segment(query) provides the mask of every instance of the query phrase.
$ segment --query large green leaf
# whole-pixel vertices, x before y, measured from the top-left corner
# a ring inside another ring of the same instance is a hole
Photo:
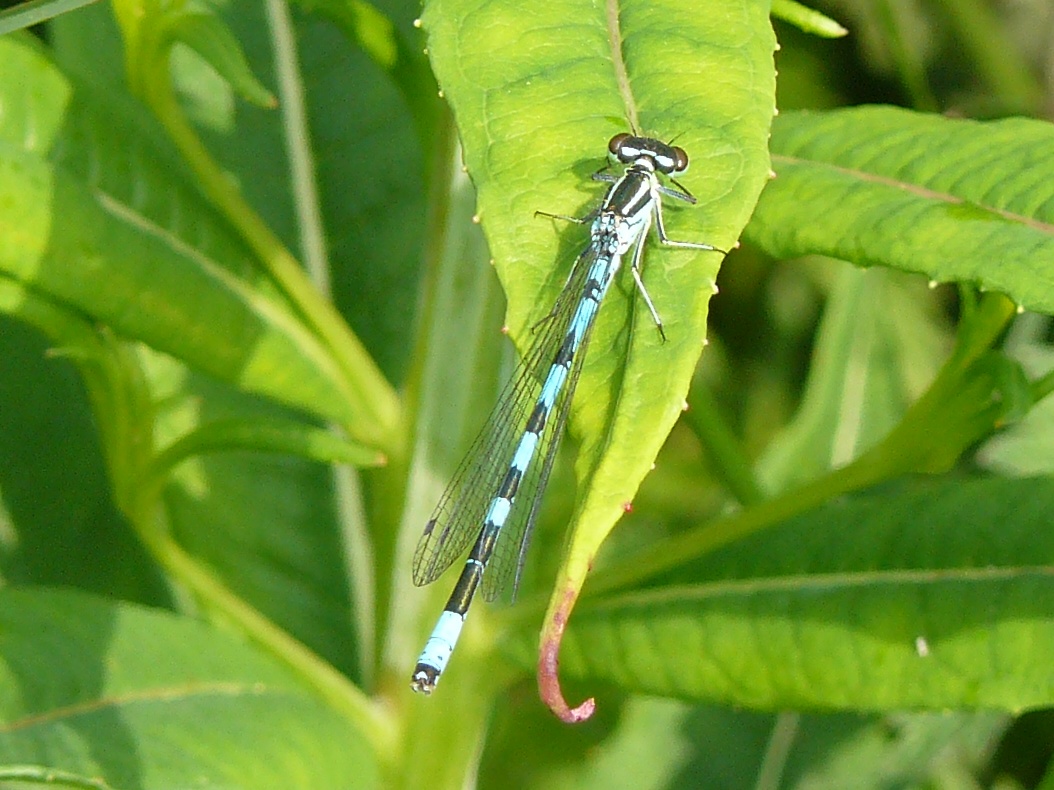
[[[85,780],[103,780],[113,788],[236,787],[342,787],[352,775],[358,788],[377,784],[377,768],[366,742],[343,720],[306,691],[287,670],[248,646],[198,622],[126,604],[113,603],[70,592],[7,589],[0,592],[0,766],[36,770],[38,780],[54,770]]]
[[[605,145],[611,135],[631,129],[677,141],[694,159],[693,169],[682,182],[699,200],[695,211],[671,208],[665,213],[671,239],[703,241],[728,250],[739,236],[768,172],[766,141],[774,104],[773,40],[766,3],[749,0],[696,4],[634,0],[607,6],[580,1],[552,4],[435,0],[422,15],[434,69],[458,121],[467,168],[479,192],[479,213],[508,297],[508,328],[521,350],[531,341],[530,327],[549,310],[587,233],[577,226],[565,230],[533,217],[536,210],[584,216],[604,192],[588,176],[604,163]],[[631,501],[682,408],[692,372],[703,345],[707,309],[721,255],[661,249],[650,243],[643,277],[666,325],[669,341],[663,344],[627,277],[612,288],[598,320],[571,419],[581,442],[578,469],[580,495],[573,537],[555,597],[566,614],[600,544]]]
[[[1010,480],[991,478],[908,482],[824,507],[704,557],[662,587],[582,602],[569,629],[561,666],[568,674],[606,679],[630,690],[769,709],[810,707],[883,710],[907,708],[989,708],[1015,712],[1054,703],[1054,685],[1047,658],[1054,647],[1054,573],[1054,538],[1047,527],[1054,502],[1054,483],[1048,478]],[[526,639],[521,647],[524,663],[531,650]]]
[[[0,271],[38,292],[103,321],[120,332],[175,355],[221,379],[342,423],[361,439],[381,444],[384,428],[371,416],[375,404],[352,389],[325,349],[259,276],[249,251],[233,231],[181,176],[179,166],[155,151],[130,110],[119,103],[108,106],[100,95],[74,85],[25,39],[0,39],[0,92],[4,97],[4,112],[0,120],[0,199],[6,207],[0,222]]]
[[[935,282],[964,281],[1005,293],[1024,308],[1047,313],[1054,311],[1054,127],[1049,123],[1021,118],[989,122],[950,119],[891,107],[862,107],[821,113],[799,112],[781,116],[773,127],[772,150],[777,178],[766,188],[746,236],[779,258],[819,252],[862,265],[880,264],[923,274]]]

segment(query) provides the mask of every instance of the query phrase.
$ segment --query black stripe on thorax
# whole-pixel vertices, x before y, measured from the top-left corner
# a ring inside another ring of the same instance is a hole
[[[636,166],[631,166],[611,190],[605,203],[603,209],[623,217],[638,213],[641,209],[651,198],[651,175],[644,167]]]

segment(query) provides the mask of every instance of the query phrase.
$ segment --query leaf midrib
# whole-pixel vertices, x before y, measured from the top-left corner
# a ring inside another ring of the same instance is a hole
[[[936,569],[900,569],[821,573],[802,572],[798,575],[776,576],[723,580],[690,585],[684,584],[611,596],[599,601],[584,601],[580,609],[592,615],[607,609],[650,606],[666,603],[680,604],[707,599],[784,591],[809,592],[878,586],[920,584],[933,584],[945,582],[985,582],[1018,580],[1027,577],[1054,577],[1054,565],[1011,565],[995,567]]]
[[[622,51],[622,36],[619,15],[619,0],[607,0],[605,18],[616,81],[622,101],[625,106],[631,129],[635,131],[640,128],[638,118],[637,107],[632,92],[627,69]]]
[[[936,191],[923,186],[870,172],[818,160],[779,154],[772,154],[773,164],[806,165],[820,168],[852,177],[861,181],[894,188],[921,198],[938,201],[951,205],[969,205],[976,206],[1009,221],[1024,225],[1049,235],[1054,235],[1054,224],[1043,222],[1030,217],[948,193]]]
[[[66,705],[62,705],[11,721],[0,727],[0,733],[10,733],[96,713],[108,709],[125,707],[134,703],[189,701],[195,699],[210,699],[219,697],[240,698],[248,696],[260,697],[277,693],[285,695],[291,693],[286,689],[280,689],[261,682],[227,681],[212,681],[200,682],[195,681],[171,685],[160,685],[156,687],[116,694],[104,694],[100,697]]]

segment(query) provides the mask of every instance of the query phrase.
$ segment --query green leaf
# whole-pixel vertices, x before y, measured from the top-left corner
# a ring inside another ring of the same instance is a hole
[[[197,456],[174,468],[164,492],[165,511],[179,545],[220,576],[232,591],[350,678],[366,683],[370,648],[361,640],[372,601],[358,592],[368,582],[347,543],[346,533],[363,526],[340,512],[333,470],[298,458],[272,454],[235,452]],[[276,417],[274,408],[252,408],[252,404],[201,377],[192,377],[183,385],[182,404],[171,404],[159,421],[159,428],[169,430],[182,422],[196,397],[204,404],[199,419],[220,418],[233,411],[242,419],[270,422]]]
[[[836,21],[816,10],[792,0],[773,0],[772,9],[773,16],[797,27],[805,32],[825,38],[838,38],[847,35],[848,30]]]
[[[33,766],[106,781],[108,787],[165,788],[199,786],[274,787],[339,787],[354,775],[358,786],[378,785],[377,765],[365,742],[350,725],[308,693],[286,669],[250,647],[196,621],[126,604],[117,604],[69,591],[0,590],[0,764]]]
[[[113,11],[124,35],[127,75],[134,92],[145,96],[168,88],[164,85],[158,84],[157,80],[168,81],[167,64],[174,44],[182,44],[194,51],[206,62],[246,100],[262,107],[274,107],[276,98],[257,80],[249,66],[240,44],[218,13],[226,4],[223,0],[185,0],[181,2],[159,2],[155,0],[114,0]]]
[[[924,274],[933,282],[966,282],[1004,293],[1024,308],[1046,313],[1054,313],[1054,127],[1049,123],[1019,118],[990,122],[956,120],[889,107],[863,107],[820,113],[791,113],[778,119],[772,131],[773,165],[778,175],[764,191],[746,237],[778,258],[820,253],[867,266],[878,264]]]
[[[175,40],[186,45],[200,56],[246,100],[262,107],[274,107],[277,103],[275,97],[253,75],[240,45],[224,22],[204,4],[189,3],[179,12],[166,19],[169,33]]]
[[[572,675],[609,680],[628,690],[768,709],[811,707],[864,710],[982,708],[1014,712],[1054,704],[1054,689],[1047,660],[1054,638],[1050,609],[1054,594],[1054,538],[1046,527],[1054,500],[1054,482],[1047,478],[1009,480],[993,478],[909,481],[793,518],[779,527],[714,552],[678,572],[675,580],[658,588],[582,602],[568,631],[560,668]],[[521,644],[519,654],[525,663],[531,647]]]
[[[693,170],[681,181],[698,199],[697,210],[667,209],[666,224],[671,238],[731,247],[749,216],[769,168],[765,141],[774,109],[773,38],[766,4],[752,0],[713,4],[702,14],[696,4],[630,1],[609,8],[583,1],[544,6],[438,0],[427,5],[423,17],[434,69],[458,121],[467,169],[477,187],[479,212],[508,300],[507,326],[521,350],[531,341],[530,327],[547,313],[588,235],[584,229],[556,227],[533,216],[538,210],[583,216],[596,205],[604,190],[588,176],[604,163],[605,145],[613,135],[631,129],[677,141],[693,158]],[[707,306],[721,258],[718,254],[662,249],[649,242],[643,278],[664,320],[669,341],[663,344],[626,273],[612,289],[599,316],[573,410],[573,429],[581,441],[578,467],[580,498],[568,557],[556,595],[579,588],[601,542],[631,501],[681,410],[704,341]]]
[[[0,11],[0,36],[44,22],[57,16],[91,3],[96,0],[29,0]]]
[[[95,93],[75,90],[33,46],[7,38],[0,41],[0,90],[6,109],[0,129],[0,201],[6,208],[0,223],[0,271],[57,301],[104,321],[120,333],[177,356],[220,379],[346,425],[358,439],[369,444],[383,443],[379,426],[368,415],[372,408],[351,389],[326,350],[286,307],[255,268],[252,254],[163,155],[156,154],[135,121],[119,106],[106,107]]]
[[[331,431],[291,420],[272,417],[268,419],[247,419],[235,418],[210,422],[183,437],[156,459],[157,476],[161,477],[173,466],[197,454],[246,450],[297,455],[304,458],[322,462],[340,463],[363,467],[383,465],[385,459],[374,450],[345,441]]]

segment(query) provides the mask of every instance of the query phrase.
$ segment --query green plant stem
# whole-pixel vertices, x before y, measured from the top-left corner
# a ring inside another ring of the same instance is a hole
[[[243,450],[293,455],[323,463],[338,463],[361,468],[383,466],[387,460],[375,450],[350,443],[331,431],[294,421],[255,418],[251,420],[231,419],[211,421],[187,433],[152,458],[142,476],[145,480],[158,480],[157,486],[162,487],[175,467],[192,457],[209,453],[219,453]]]
[[[462,165],[455,126],[450,112],[445,111],[437,118],[427,160],[430,164],[421,307],[410,367],[404,383],[404,411],[408,436],[413,437],[406,456],[369,474],[372,513],[378,524],[400,524],[400,530],[389,530],[375,536],[373,562],[378,568],[408,568],[410,559],[408,538],[415,541],[434,502],[422,503],[419,499],[421,444],[442,441],[421,424],[421,404],[423,380],[434,365],[433,333],[438,310],[442,315],[451,315],[461,305],[446,305],[447,311],[438,306],[437,284],[441,277],[447,277],[452,262],[464,265],[468,271],[457,270],[470,282],[478,282],[479,269],[474,251],[450,240],[464,232],[475,206],[475,193],[470,187],[468,195],[459,194],[452,185],[455,171]],[[409,589],[409,574],[378,574],[376,581],[376,618],[386,626],[379,630],[376,652],[387,660],[393,647],[401,660],[404,651],[416,649],[409,637],[417,634],[415,607],[423,600]],[[409,513],[418,514],[418,518],[407,521]],[[479,228],[473,225],[471,232],[478,236]],[[418,603],[409,603],[408,594]]]
[[[356,402],[369,410],[356,424],[343,426],[350,435],[369,445],[381,448],[390,458],[403,455],[405,445],[398,397],[362,344],[349,329],[333,305],[316,290],[299,264],[257,214],[252,210],[212,158],[183,114],[169,85],[167,75],[160,67],[167,69],[167,59],[160,58],[159,68],[144,83],[154,89],[146,91],[150,105],[195,173],[206,194],[229,218],[258,257],[266,270],[282,289],[303,319],[328,347],[345,375],[345,382]]]

